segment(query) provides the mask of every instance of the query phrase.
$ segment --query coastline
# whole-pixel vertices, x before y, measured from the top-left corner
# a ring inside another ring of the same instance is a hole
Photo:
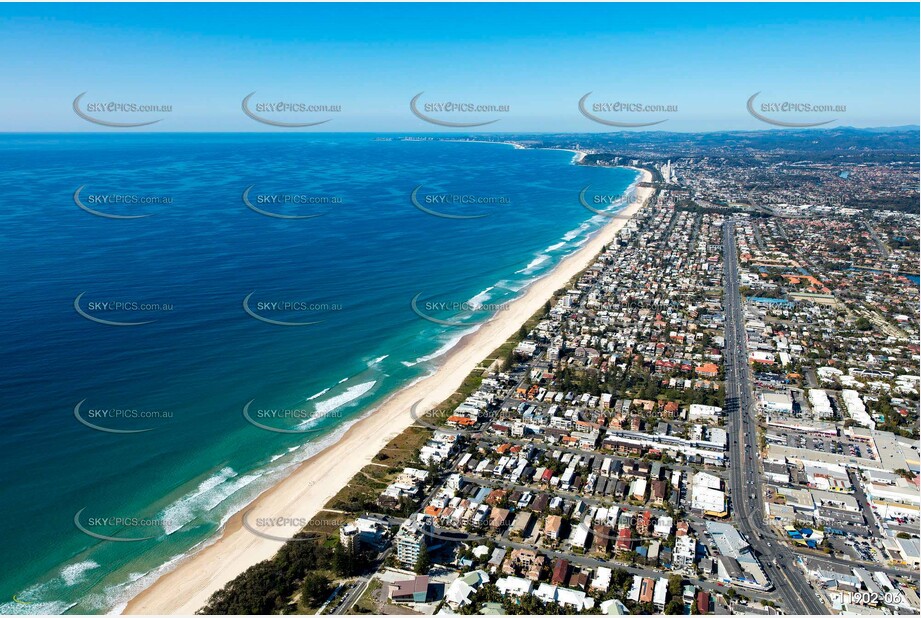
[[[463,337],[447,354],[433,373],[401,389],[349,428],[339,440],[299,465],[296,470],[260,496],[244,510],[229,519],[215,541],[181,560],[173,570],[166,572],[127,603],[122,614],[193,614],[206,603],[210,595],[251,566],[274,555],[283,543],[252,534],[244,526],[242,517],[281,517],[310,519],[323,509],[326,503],[393,438],[414,423],[409,410],[420,399],[422,409],[430,409],[451,396],[479,363],[516,332],[555,292],[595,261],[596,257],[653,194],[653,188],[637,186],[641,182],[649,182],[653,179],[648,171],[630,167],[643,175],[634,185],[635,196],[620,213],[597,231],[588,242],[564,259],[548,274],[530,284],[521,295],[509,303],[508,309],[495,315],[474,332]],[[276,527],[273,533],[281,537],[292,537],[302,526]],[[575,152],[574,163],[580,162],[585,152]]]
[[[581,150],[562,148],[555,148],[546,147],[542,148],[535,148],[539,150],[570,152],[574,155],[572,162],[574,164],[580,164],[588,153]],[[511,146],[517,150],[523,150],[528,148],[516,142],[504,141],[464,140],[442,140],[445,141],[454,141],[462,143],[477,143],[498,144]],[[637,169],[637,171],[644,172],[644,170],[640,170],[629,166],[619,166],[631,169]]]
[[[573,164],[580,164],[587,154],[585,151],[569,149],[545,148],[543,150],[560,150],[566,152],[570,152],[574,154],[574,157],[572,161]],[[638,169],[636,168],[629,168],[632,169]]]

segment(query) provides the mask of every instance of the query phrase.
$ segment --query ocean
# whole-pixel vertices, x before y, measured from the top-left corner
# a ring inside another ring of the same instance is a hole
[[[598,210],[616,210],[639,176],[635,170],[574,165],[572,151],[514,149],[509,145],[402,139],[356,134],[112,134],[9,134],[0,136],[0,175],[7,197],[0,227],[3,293],[0,447],[4,462],[0,588],[4,591],[2,613],[100,613],[117,609],[183,556],[210,540],[229,516],[326,445],[395,390],[429,374],[452,345],[582,244],[608,219],[584,209],[578,197],[586,186]]]

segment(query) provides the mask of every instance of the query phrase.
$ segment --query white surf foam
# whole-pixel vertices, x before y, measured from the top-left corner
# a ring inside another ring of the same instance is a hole
[[[526,286],[526,282],[520,281],[503,280],[498,283],[496,287],[497,287],[514,292],[519,292]]]
[[[129,601],[152,584],[161,576],[170,571],[187,556],[202,548],[215,542],[219,537],[215,536],[197,544],[193,550],[173,556],[160,566],[145,573],[131,572],[124,583],[107,586],[96,604],[100,610],[108,609],[108,614],[119,615],[123,613]]]
[[[578,227],[568,232],[562,237],[563,241],[568,242],[574,239],[587,230],[592,226],[588,222],[584,222]]]
[[[56,615],[63,614],[78,604],[55,600],[45,600],[61,596],[61,589],[71,587],[82,582],[89,571],[101,567],[98,563],[92,560],[85,560],[76,563],[63,566],[56,577],[44,582],[31,586],[25,590],[12,595],[14,600],[0,604],[0,615]]]
[[[58,601],[26,601],[25,598],[29,598],[25,593],[16,596],[19,602],[13,601],[0,604],[0,615],[61,615],[77,604]]]
[[[479,324],[463,331],[448,339],[445,343],[432,353],[419,357],[412,362],[402,361],[402,365],[409,367],[415,366],[419,364],[433,360],[447,353],[452,348],[465,336],[479,329]]]
[[[483,303],[491,297],[490,293],[494,288],[496,286],[489,286],[471,298],[467,303],[471,305],[475,308],[479,308]]]
[[[377,381],[371,381],[348,387],[343,393],[322,401],[315,404],[315,409],[316,417],[321,417],[326,415],[330,412],[351,402],[369,392],[375,385]]]
[[[516,270],[516,274],[531,274],[536,270],[543,264],[550,259],[550,256],[544,253],[542,253],[536,257],[524,268],[517,271]]]
[[[212,510],[231,496],[257,479],[261,474],[250,474],[239,476],[231,467],[225,467],[204,481],[195,489],[165,508],[161,513],[160,517],[163,522],[163,528],[167,535],[172,534],[197,518]]]
[[[320,397],[327,393],[330,389],[331,388],[326,388],[314,394],[307,398],[306,401],[311,401]]]
[[[72,586],[84,579],[84,575],[92,569],[99,568],[99,564],[92,560],[87,560],[66,566],[61,570],[61,576],[67,586]]]

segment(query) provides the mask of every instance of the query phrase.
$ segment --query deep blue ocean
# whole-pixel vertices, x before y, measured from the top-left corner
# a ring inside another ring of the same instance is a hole
[[[211,537],[226,519],[400,387],[431,372],[447,349],[495,310],[587,240],[606,220],[580,206],[579,191],[591,184],[592,194],[623,195],[638,178],[635,170],[574,165],[571,151],[519,150],[506,145],[382,139],[371,135],[122,134],[0,135],[0,173],[6,204],[0,215],[2,384],[0,515],[3,613],[97,613],[119,607],[171,564]],[[423,320],[410,307],[414,297],[423,313],[458,326]],[[250,418],[285,433],[255,427],[242,414],[248,402]],[[78,529],[78,524],[93,534],[131,540],[103,540]]]

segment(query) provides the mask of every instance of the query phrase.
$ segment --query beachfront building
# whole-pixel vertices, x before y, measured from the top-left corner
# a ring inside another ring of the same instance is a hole
[[[409,519],[403,523],[395,539],[397,559],[403,566],[414,567],[423,549],[426,545],[428,535],[427,532],[431,532],[431,520],[427,516],[419,514],[416,519]]]
[[[356,525],[349,523],[350,524],[345,524],[340,527],[340,543],[346,552],[354,556],[358,553],[360,546],[359,535],[359,531]]]

